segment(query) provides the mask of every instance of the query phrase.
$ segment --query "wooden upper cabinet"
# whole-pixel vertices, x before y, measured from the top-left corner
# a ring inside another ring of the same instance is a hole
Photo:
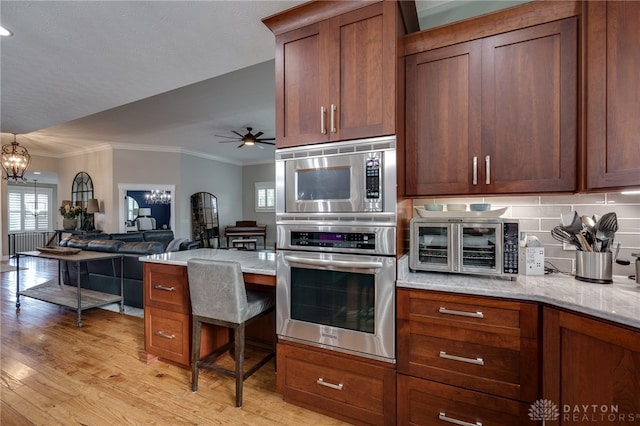
[[[566,19],[491,37],[483,41],[482,72],[482,151],[476,154],[482,162],[480,184],[483,192],[498,193],[517,193],[575,191],[577,187],[577,18]]]
[[[276,33],[276,148],[395,134],[397,41],[397,5],[393,2],[363,3],[359,2],[356,9],[306,25],[301,26],[314,18],[302,13],[288,13],[285,17],[265,19],[265,23]],[[290,29],[299,21],[300,28]],[[283,26],[287,32],[277,33]],[[321,7],[311,3],[309,7]]]
[[[406,194],[412,196],[474,194],[505,194],[576,191],[577,187],[577,18],[570,17],[503,33],[411,54],[405,57],[406,96]],[[429,39],[429,30],[416,37],[410,36],[409,47],[419,46],[415,38]],[[429,41],[437,44],[440,38],[436,37]],[[572,13],[566,6],[562,13]],[[442,29],[436,29],[434,35],[438,36]]]
[[[589,1],[585,3],[586,43],[585,56],[586,74],[585,85],[586,97],[585,101],[586,113],[586,189],[601,189],[640,186],[640,80],[638,76],[640,68],[640,2],[630,1]]]
[[[480,78],[481,58],[481,41],[472,41],[412,55],[406,58],[406,156],[406,186],[408,195],[430,194],[460,194],[472,191],[473,166],[469,159],[469,155],[480,150],[481,122],[481,82]]]

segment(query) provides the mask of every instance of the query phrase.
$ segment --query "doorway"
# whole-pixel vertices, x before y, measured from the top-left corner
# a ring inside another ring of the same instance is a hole
[[[141,214],[140,210],[148,216],[154,219],[156,229],[174,229],[175,205],[174,201],[176,196],[175,191],[175,185],[133,184],[118,184],[119,198],[119,204],[118,208],[119,214],[119,232],[124,232],[136,230],[135,223],[135,218]],[[150,204],[146,203],[145,195],[154,190],[165,191],[171,194],[171,200],[166,204]]]

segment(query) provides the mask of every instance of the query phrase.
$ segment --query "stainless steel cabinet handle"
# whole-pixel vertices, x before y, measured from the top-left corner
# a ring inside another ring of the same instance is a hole
[[[490,157],[488,154],[485,158],[486,170],[486,180],[485,182],[488,186],[491,182],[490,171],[491,168],[490,163],[491,162]]]
[[[439,309],[439,313],[446,314],[462,316],[478,318],[484,318],[484,317],[483,313],[479,311],[475,312],[470,312],[454,310],[451,310],[444,307],[440,307]]]
[[[327,109],[323,106],[321,106],[321,134],[326,134],[327,132],[325,124],[326,110]]]
[[[161,337],[169,339],[175,339],[175,335],[169,335],[161,331],[156,331],[154,334]]]
[[[337,110],[337,106],[335,104],[331,104],[331,114],[330,119],[331,131],[332,133],[336,133],[337,131],[337,129],[335,125],[335,115]]]
[[[440,357],[445,359],[463,362],[479,365],[484,365],[484,362],[482,358],[469,358],[452,355],[447,354],[445,351],[440,351],[439,354]]]
[[[323,378],[318,378],[316,382],[317,384],[328,387],[334,389],[339,390],[343,390],[343,384],[341,383],[336,385],[331,383],[325,382]]]
[[[450,417],[447,416],[445,412],[441,412],[440,411],[438,419],[443,421],[462,426],[482,426],[482,422],[478,422],[472,423],[460,420]]]
[[[478,181],[478,158],[479,157],[475,156],[473,158],[473,185],[477,185]]]
[[[159,290],[168,291],[172,292],[175,291],[175,287],[168,287],[161,285],[155,285],[154,288],[155,289]]]

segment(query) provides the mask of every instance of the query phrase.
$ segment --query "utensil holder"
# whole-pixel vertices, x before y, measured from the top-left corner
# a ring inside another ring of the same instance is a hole
[[[605,284],[613,283],[612,276],[612,252],[594,252],[576,251],[576,273],[575,277],[577,280],[594,283]]]

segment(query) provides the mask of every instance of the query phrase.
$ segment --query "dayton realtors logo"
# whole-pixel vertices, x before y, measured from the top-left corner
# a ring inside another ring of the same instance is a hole
[[[560,415],[558,408],[552,401],[545,399],[541,399],[534,402],[531,406],[528,414],[530,419],[536,421],[542,421],[542,424],[545,425],[546,420],[557,420]]]
[[[561,418],[564,423],[575,422],[579,424],[583,424],[591,422],[610,422],[614,423],[627,422],[640,422],[640,413],[632,412],[621,412],[618,405],[595,404],[563,405],[561,414],[557,405],[552,401],[545,399],[540,399],[531,404],[528,415],[531,420],[536,421],[542,421],[543,426],[547,420],[554,421]]]

